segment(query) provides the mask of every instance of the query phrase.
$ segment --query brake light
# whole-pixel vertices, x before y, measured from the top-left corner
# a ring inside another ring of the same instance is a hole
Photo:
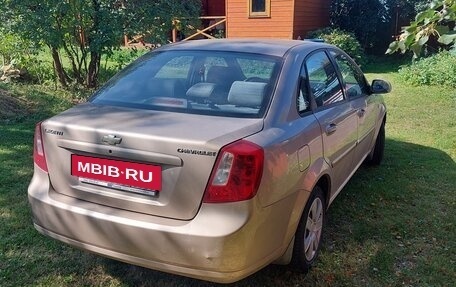
[[[251,199],[256,195],[261,179],[263,171],[264,155],[264,151],[260,146],[245,140],[240,140],[224,147],[220,152],[210,178],[209,183],[205,191],[204,202],[209,203],[217,203],[241,201]]]
[[[44,147],[42,138],[41,127],[41,123],[38,123],[35,128],[34,141],[34,151],[33,155],[34,159],[34,163],[45,172],[48,172],[45,155],[44,152]]]

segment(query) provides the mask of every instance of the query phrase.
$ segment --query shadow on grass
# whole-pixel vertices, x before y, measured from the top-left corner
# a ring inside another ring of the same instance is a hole
[[[312,286],[349,285],[370,282],[375,285],[388,283],[392,272],[397,272],[403,262],[398,262],[395,256],[400,255],[406,258],[417,256],[401,249],[402,243],[423,240],[422,225],[435,226],[435,230],[429,230],[435,236],[444,238],[449,232],[455,233],[449,226],[445,229],[438,225],[438,218],[427,218],[422,215],[430,210],[445,217],[452,209],[450,200],[454,201],[451,191],[456,189],[456,165],[453,159],[443,152],[437,149],[389,139],[386,143],[386,152],[383,164],[378,167],[362,166],[335,201],[328,214],[329,218],[322,250],[322,257],[309,274],[304,275],[287,266],[270,265],[247,278],[230,286]],[[111,275],[118,278],[127,286],[137,286],[155,284],[162,286],[213,286],[214,284],[164,273],[113,261],[107,261],[106,268]],[[423,282],[421,278],[408,278],[405,274],[392,285],[397,285],[403,282]]]
[[[391,277],[396,278],[394,285],[399,285],[403,281],[407,285],[443,285],[456,275],[456,270],[448,271],[445,266],[452,265],[448,251],[456,247],[452,238],[456,238],[456,232],[452,223],[456,221],[454,190],[456,192],[456,163],[449,155],[437,149],[405,142],[390,140],[386,141],[385,159],[382,165],[376,168],[368,167],[361,168],[350,181],[329,211],[329,219],[324,250],[340,255],[346,272],[355,274],[360,281],[367,278],[378,278],[376,283],[382,285],[390,284]],[[435,276],[428,274],[440,274]]]
[[[392,285],[400,285],[404,282],[418,283],[429,282],[425,277],[412,278],[417,273],[395,273],[403,262],[397,262],[398,257],[407,259],[413,256],[423,257],[427,263],[433,260],[429,256],[444,256],[434,250],[421,249],[421,253],[410,254],[412,250],[397,247],[397,242],[410,241],[413,245],[431,234],[439,244],[451,246],[451,238],[456,238],[451,225],[444,225],[438,220],[444,216],[448,221],[456,222],[453,211],[456,170],[455,161],[445,153],[433,148],[387,139],[385,161],[380,167],[361,167],[333,204],[328,213],[329,217],[320,258],[315,267],[306,276],[286,266],[270,265],[245,279],[227,286],[293,286]],[[1,217],[1,273],[5,286],[41,284],[72,286],[85,285],[111,286],[117,284],[124,286],[217,286],[215,284],[133,266],[81,252],[40,235],[32,229],[25,189],[30,171],[23,172],[24,163],[1,169],[0,186],[8,186],[8,192],[1,194],[1,207],[9,211],[10,215]],[[8,153],[1,154],[2,161],[31,163],[31,156],[23,154],[31,151],[31,132],[8,131],[8,142],[0,148],[25,144],[26,148],[10,149]],[[403,264],[407,267],[429,270],[430,266],[422,266],[419,258]],[[455,273],[442,273],[435,267],[443,280],[449,280]],[[437,217],[423,216],[431,210]],[[422,226],[429,228],[423,235]],[[396,274],[398,280],[390,278]]]

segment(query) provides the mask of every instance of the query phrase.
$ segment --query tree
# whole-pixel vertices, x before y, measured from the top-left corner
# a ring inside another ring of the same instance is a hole
[[[50,49],[56,73],[61,84],[65,87],[73,81],[88,87],[96,87],[102,54],[109,54],[120,46],[123,35],[151,34],[151,40],[157,43],[164,43],[176,17],[180,19],[184,27],[189,23],[194,24],[195,20],[199,15],[200,1],[196,0],[181,1],[173,0],[56,0],[3,0],[5,7],[12,13],[13,30],[23,38],[28,39],[37,44],[45,45]],[[71,73],[65,69],[62,60],[62,56],[69,60]]]
[[[374,48],[378,44],[377,41],[379,33],[382,33],[386,28],[379,28],[384,25],[384,20],[386,13],[386,9],[379,0],[367,0],[363,1],[355,0],[333,0],[331,7],[331,26],[354,33],[364,49]]]
[[[0,67],[8,65],[13,59],[20,55],[21,51],[24,47],[26,45],[24,41],[19,37],[13,33],[12,34],[11,27],[10,15],[9,11],[5,10],[4,6],[0,0],[0,37],[1,41],[0,48],[0,55],[1,59],[0,63]]]
[[[363,48],[372,53],[383,53],[391,39],[392,36],[398,32],[396,28],[408,23],[412,19],[416,12],[427,0],[366,0],[362,1],[356,0],[332,0],[331,9],[331,25],[354,34],[360,42]]]
[[[456,0],[434,0],[427,9],[417,14],[414,21],[407,27],[403,30],[398,40],[392,42],[386,52],[387,54],[391,54],[397,51],[401,51],[403,53],[408,50],[413,51],[415,57],[420,57],[422,49],[432,38],[436,38],[438,42],[449,47],[456,44],[456,31],[455,27],[456,15]]]

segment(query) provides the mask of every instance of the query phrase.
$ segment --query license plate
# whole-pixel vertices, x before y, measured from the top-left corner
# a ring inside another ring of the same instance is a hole
[[[162,177],[161,179],[162,170],[160,166],[118,160],[104,159],[93,157],[72,154],[71,157],[71,175],[86,179],[91,179],[97,181],[120,184],[121,185],[139,188],[147,190],[160,191],[162,186]]]

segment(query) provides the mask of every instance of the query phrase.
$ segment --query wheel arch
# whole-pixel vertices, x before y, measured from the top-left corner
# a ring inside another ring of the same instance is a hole
[[[377,137],[379,132],[382,125],[386,125],[387,119],[387,114],[386,109],[383,115],[381,120],[381,124],[377,126],[379,127],[376,128],[376,132],[375,136],[376,134],[375,138]],[[380,121],[380,118],[379,119]],[[374,141],[375,143],[375,140]]]
[[[312,165],[306,172],[306,177],[303,183],[303,189],[309,192],[309,193],[313,191],[314,187],[318,185],[323,191],[325,197],[326,205],[328,208],[332,185],[331,184],[331,169],[330,167],[324,158],[320,158],[315,161]]]
[[[329,174],[323,174],[316,183],[315,186],[319,186],[322,189],[324,196],[326,208],[330,207],[329,206],[329,201],[331,193],[331,180]]]
[[[375,143],[379,134],[381,127],[384,126],[384,127],[386,126],[387,118],[387,113],[385,109],[385,112],[381,121],[381,125],[380,123],[376,128],[375,133],[375,137],[372,138],[371,146],[371,150],[367,156],[367,160],[371,160],[373,156],[374,151]]]

